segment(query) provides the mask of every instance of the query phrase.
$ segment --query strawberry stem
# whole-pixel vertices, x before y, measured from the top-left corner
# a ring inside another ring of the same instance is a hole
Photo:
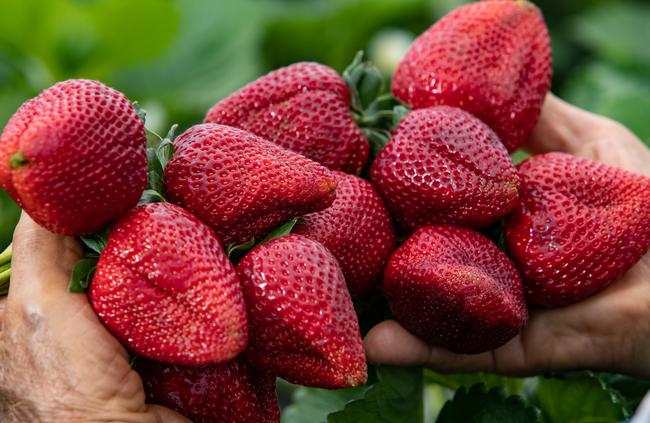
[[[11,262],[12,256],[12,246],[11,244],[1,253],[0,254],[0,266]]]
[[[9,285],[11,273],[11,269],[8,269],[0,273],[0,295],[7,295],[9,289]]]
[[[10,165],[12,169],[18,169],[23,166],[29,162],[26,158],[23,152],[19,151],[10,157]]]

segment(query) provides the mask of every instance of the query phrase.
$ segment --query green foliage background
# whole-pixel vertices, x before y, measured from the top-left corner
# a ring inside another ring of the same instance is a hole
[[[0,127],[4,124],[21,103],[55,82],[69,78],[96,78],[126,93],[148,110],[148,126],[161,133],[174,121],[184,128],[201,120],[206,110],[215,102],[268,70],[300,60],[315,60],[342,70],[357,50],[370,48],[371,58],[382,54],[379,41],[389,28],[406,37],[420,33],[442,14],[464,2],[459,0],[253,0],[222,1],[202,0],[0,0]],[[409,416],[398,405],[419,403],[402,380],[425,384],[425,421],[431,421],[454,390],[465,386],[444,413],[447,419],[459,418],[453,404],[463,411],[478,413],[484,421],[583,421],[618,421],[630,412],[647,385],[618,376],[584,374],[568,377],[524,380],[477,376],[440,376],[427,371],[422,382],[420,373],[411,371],[399,376],[399,370],[377,370],[378,384],[372,387],[332,393],[281,385],[279,391],[285,409],[284,422],[325,421],[329,412],[339,410],[350,401],[344,411],[331,415],[328,422],[405,422],[419,417]],[[554,51],[554,92],[579,106],[621,121],[650,144],[650,3],[642,0],[535,0],[544,13],[552,35]],[[0,249],[9,243],[19,209],[0,191]],[[496,406],[492,411],[470,410],[463,405],[469,399]],[[505,410],[519,420],[489,420]],[[487,383],[487,387],[469,388],[477,382]],[[518,394],[526,403],[505,396]],[[501,386],[502,393],[486,389]],[[534,407],[542,415],[535,415],[528,407]]]

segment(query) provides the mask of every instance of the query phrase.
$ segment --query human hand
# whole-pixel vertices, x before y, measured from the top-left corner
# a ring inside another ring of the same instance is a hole
[[[14,234],[11,286],[8,297],[0,302],[0,320],[2,327],[0,334],[0,422],[142,422],[189,423],[187,419],[164,407],[146,404],[142,381],[136,372],[131,369],[127,352],[100,323],[85,295],[68,292],[67,287],[71,271],[81,252],[80,246],[74,238],[55,235],[38,226],[24,213]]]
[[[374,327],[367,335],[364,342],[369,362],[397,365],[423,365],[441,372],[461,372],[484,371],[514,375],[528,375],[549,371],[579,369],[594,369],[614,371],[650,378],[650,252],[620,279],[601,292],[579,303],[563,308],[544,310],[531,310],[529,321],[520,334],[505,345],[495,350],[475,355],[456,354],[438,347],[427,345],[394,321],[385,321]],[[611,120],[579,109],[549,94],[546,99],[539,122],[527,147],[530,152],[535,154],[553,151],[561,151],[623,168],[650,177],[650,150],[626,128]]]

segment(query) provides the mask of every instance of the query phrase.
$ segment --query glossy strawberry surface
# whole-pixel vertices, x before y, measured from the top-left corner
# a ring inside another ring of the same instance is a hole
[[[165,171],[165,182],[169,200],[183,206],[212,227],[225,244],[246,242],[253,238],[259,239],[272,229],[292,218],[330,207],[335,198],[336,180],[327,168],[300,155],[289,151],[244,130],[216,124],[202,124],[191,127],[174,141],[175,152]]]
[[[100,258],[89,291],[89,298],[95,311],[103,323],[127,348],[141,356],[174,364],[198,365],[229,360],[238,355],[246,347],[248,331],[245,305],[240,284],[232,265],[224,253],[219,240],[211,229],[182,208],[169,203],[155,203],[137,207],[118,222],[110,234],[107,245]]]
[[[388,257],[395,247],[396,239],[391,219],[379,195],[369,182],[358,177],[340,172],[335,173],[338,182],[336,199],[330,207],[322,211],[304,216],[293,230],[294,233],[304,235],[321,243],[336,257],[345,277],[346,284],[353,297],[365,294],[372,290],[380,280]]]
[[[240,358],[225,363],[194,367],[171,365],[138,358],[135,367],[142,379],[147,397],[147,402],[168,407],[191,419],[193,423],[280,423],[280,412],[275,391],[276,379],[274,375],[257,370]]]
[[[146,137],[144,126],[132,104],[123,94],[96,81],[84,80],[68,80],[54,85],[21,106],[9,121],[0,137],[0,186],[38,223],[53,232],[71,235],[78,235],[96,232],[121,216],[136,205],[145,187],[147,178]]]
[[[368,159],[369,147],[363,134],[356,125],[350,112],[350,96],[346,82],[332,69],[319,63],[305,62],[294,64],[274,71],[260,78],[216,104],[207,114],[204,122],[219,123],[245,129],[290,150],[301,154],[332,169],[359,174]]]
[[[386,268],[383,287],[395,319],[411,332],[429,344],[441,346],[457,353],[470,354],[483,352],[502,346],[519,332],[527,320],[527,310],[521,278],[508,257],[484,236],[470,229],[448,225],[437,225],[420,228],[393,253]]]
[[[577,302],[602,289],[615,280],[636,263],[650,249],[650,179],[618,168],[561,153],[547,153],[529,159],[520,165],[519,171],[522,178],[521,205],[507,222],[506,233],[510,253],[515,259],[525,279],[528,301],[546,307],[555,307]]]
[[[451,223],[474,227],[484,227],[504,216],[517,205],[519,178],[512,160],[494,132],[478,119],[460,109],[442,106],[412,111],[400,123],[388,144],[382,149],[372,166],[371,173],[372,181],[379,190],[392,214],[403,228],[414,230],[422,226],[439,223]]]
[[[457,9],[441,19],[416,39],[396,70],[392,83],[392,89],[395,96],[414,108],[446,105],[460,107],[475,115],[495,130],[509,151],[514,151],[526,141],[537,122],[544,97],[550,86],[552,72],[550,39],[544,20],[538,8],[528,1],[488,0],[468,4]]]
[[[236,269],[241,281],[247,303],[250,322],[250,341],[246,356],[254,365],[276,374],[292,383],[325,388],[341,388],[361,385],[367,381],[367,368],[357,319],[350,296],[346,288],[344,278],[336,260],[324,246],[317,242],[302,236],[293,234],[274,239],[253,249],[241,260]]]

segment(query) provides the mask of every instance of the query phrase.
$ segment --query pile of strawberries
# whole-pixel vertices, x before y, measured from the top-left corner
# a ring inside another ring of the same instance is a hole
[[[577,302],[607,286],[632,266],[650,249],[650,178],[560,153],[536,155],[515,168],[509,154],[523,145],[535,126],[552,77],[549,35],[539,10],[527,1],[489,0],[460,7],[439,21],[416,40],[396,70],[391,86],[395,99],[362,103],[357,85],[372,83],[367,64],[357,63],[342,76],[318,63],[299,63],[271,72],[213,106],[202,123],[150,145],[138,109],[122,94],[96,81],[72,80],[57,84],[23,105],[8,123],[0,140],[0,184],[39,224],[56,233],[81,236],[98,258],[87,294],[103,324],[133,353],[150,401],[172,407],[197,422],[279,422],[279,411],[275,391],[276,376],[307,387],[342,388],[365,384],[368,372],[353,300],[379,291],[386,295],[393,317],[421,339],[459,353],[477,353],[496,348],[514,337],[527,322],[528,306],[557,307]],[[479,229],[503,227],[508,255]]]

